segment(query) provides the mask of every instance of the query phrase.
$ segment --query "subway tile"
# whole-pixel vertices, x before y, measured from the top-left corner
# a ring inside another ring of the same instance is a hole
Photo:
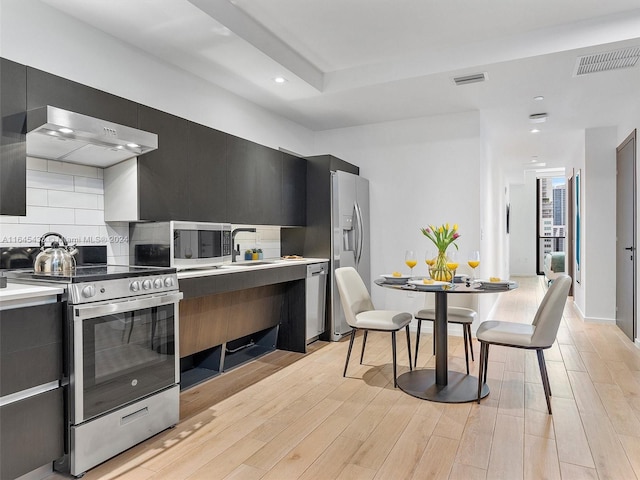
[[[43,234],[49,231],[49,225],[10,224],[4,224],[0,230],[0,246],[35,246],[39,245],[40,240]]]
[[[81,207],[85,209],[98,209],[98,195],[84,193],[68,192],[50,190],[48,193],[48,206],[53,207],[61,207],[74,208]]]
[[[27,206],[27,213],[26,217],[21,217],[20,222],[22,224],[36,224],[47,225],[54,221],[59,224],[75,224],[74,209],[70,208],[43,207],[39,206]]]
[[[98,174],[98,168],[90,166],[58,161],[54,160],[48,160],[48,170],[49,172],[65,174],[84,177],[97,178]]]
[[[104,211],[98,210],[81,209],[75,208],[75,225],[94,225],[98,226],[104,224]]]
[[[100,231],[98,226],[77,225],[67,225],[53,224],[49,226],[51,231],[58,233],[64,237],[70,245],[105,245],[104,237],[100,236]]]
[[[34,157],[26,157],[26,166],[27,170],[32,170],[47,171],[47,161],[48,160]]]
[[[89,178],[85,177],[75,176],[74,179],[74,188],[76,192],[88,193],[101,195],[104,194],[104,190],[103,179],[99,178]]]
[[[104,195],[97,195],[97,208],[101,210],[104,210]]]
[[[103,179],[104,177],[104,169],[102,168],[96,168],[97,178],[99,178]]]
[[[39,188],[52,190],[73,191],[74,189],[73,176],[69,175],[64,175],[55,173],[32,170],[27,170],[27,188]]]
[[[5,224],[18,224],[21,217],[20,216],[0,215],[0,225]]]
[[[48,190],[40,188],[27,188],[26,193],[26,201],[27,205],[36,206],[49,206],[48,202],[48,198],[47,194]]]

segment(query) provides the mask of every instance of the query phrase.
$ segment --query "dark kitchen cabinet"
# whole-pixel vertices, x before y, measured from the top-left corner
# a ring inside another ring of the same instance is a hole
[[[282,152],[238,137],[229,136],[227,152],[227,203],[230,222],[242,224],[273,225],[280,225],[282,198],[282,179],[283,171]]]
[[[286,153],[282,153],[283,161],[282,196],[281,219],[279,223],[284,226],[302,226],[306,225],[306,186],[307,164],[307,160]]]
[[[63,390],[59,383],[63,376],[63,327],[61,302],[42,305],[3,310],[0,319],[0,395],[4,400],[0,409],[0,478],[15,478],[56,460],[64,454],[64,417]]]
[[[137,127],[137,103],[79,83],[27,66],[27,109],[30,110],[50,105],[115,123],[132,127]]]
[[[158,149],[138,157],[139,216],[141,220],[154,220],[158,221],[173,220],[188,220],[189,202],[186,189],[192,188],[188,185],[187,178],[189,167],[187,163],[188,135],[190,122],[179,117],[148,107],[140,105],[138,113],[139,119],[138,128],[158,134]]]
[[[187,161],[187,182],[188,188],[186,194],[188,209],[186,220],[220,222],[227,221],[228,217],[227,204],[227,170],[226,151],[228,134],[195,123],[189,122],[189,143]]]
[[[26,215],[26,101],[26,66],[1,58],[0,63],[0,108],[1,122],[0,149],[0,215]]]

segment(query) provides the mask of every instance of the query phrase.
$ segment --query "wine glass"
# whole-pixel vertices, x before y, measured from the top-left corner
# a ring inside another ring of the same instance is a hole
[[[472,276],[472,280],[475,280],[475,269],[479,266],[480,262],[480,252],[476,250],[474,250],[469,253],[468,260],[468,265],[472,268],[473,272]]]
[[[429,276],[431,276],[431,269],[435,263],[435,253],[431,250],[426,250],[425,255],[425,262],[427,265],[429,273]]]
[[[405,261],[406,265],[410,268],[410,274],[412,277],[412,272],[417,263],[417,260],[415,255],[413,251],[409,250],[408,249],[405,253]]]
[[[459,265],[458,260],[458,254],[457,250],[452,250],[447,253],[447,261],[446,266],[451,272],[451,282],[453,285],[455,277],[455,273]]]

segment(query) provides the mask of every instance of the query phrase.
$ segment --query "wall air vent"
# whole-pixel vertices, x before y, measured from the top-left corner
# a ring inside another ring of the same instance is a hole
[[[588,74],[600,72],[634,67],[640,58],[640,47],[632,47],[613,51],[578,57],[574,71],[574,76],[578,76]]]
[[[486,72],[482,72],[480,73],[474,74],[457,77],[454,77],[453,80],[457,86],[474,83],[483,82],[488,78]]]

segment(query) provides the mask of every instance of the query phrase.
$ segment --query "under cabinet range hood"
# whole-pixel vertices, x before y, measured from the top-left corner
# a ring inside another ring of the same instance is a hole
[[[148,152],[158,148],[158,138],[156,134],[121,125],[51,106],[27,111],[27,121],[26,150],[28,156],[43,158],[104,168]]]

